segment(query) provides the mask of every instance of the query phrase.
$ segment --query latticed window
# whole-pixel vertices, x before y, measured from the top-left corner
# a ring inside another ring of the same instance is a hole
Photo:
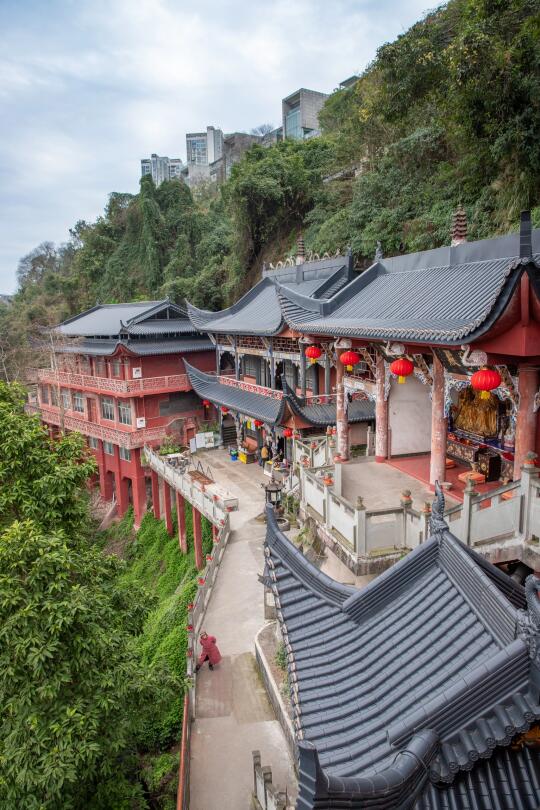
[[[131,410],[131,406],[129,402],[119,402],[118,407],[118,418],[120,423],[128,425],[132,425]]]
[[[81,373],[86,374],[90,374],[91,368],[89,356],[83,355],[79,358],[80,364]]]
[[[67,410],[71,409],[71,398],[69,390],[63,389],[61,390],[62,406],[65,410]]]
[[[273,337],[273,347],[274,351],[279,352],[291,353],[294,354],[299,353],[299,346],[298,339],[287,337]]]
[[[44,404],[48,404],[49,402],[49,397],[48,386],[46,385],[42,385],[41,388],[41,400]]]
[[[56,407],[58,407],[58,392],[56,387],[51,387],[50,392],[51,390],[51,404]]]
[[[98,376],[102,376],[102,377],[106,376],[106,370],[105,361],[101,358],[96,358],[95,363],[95,375]]]
[[[101,414],[103,419],[114,421],[115,417],[114,399],[111,397],[101,397]]]
[[[259,365],[260,358],[256,356],[244,355],[243,358],[243,371],[244,375],[253,377],[257,377]]]
[[[119,377],[121,374],[121,364],[120,360],[113,360],[112,363],[112,372],[114,377]]]
[[[120,445],[119,452],[120,458],[125,461],[131,461],[131,451],[128,449],[121,446]]]
[[[95,449],[97,450],[99,446],[99,441],[97,438],[93,437],[89,437],[88,442],[90,448]]]
[[[244,348],[249,348],[264,349],[266,348],[261,338],[257,336],[240,336],[238,339],[238,346]]]
[[[77,412],[84,413],[84,400],[83,396],[81,392],[74,392],[73,397],[73,410]]]
[[[105,453],[109,455],[114,455],[114,447],[113,443],[104,440],[103,443],[103,448]]]

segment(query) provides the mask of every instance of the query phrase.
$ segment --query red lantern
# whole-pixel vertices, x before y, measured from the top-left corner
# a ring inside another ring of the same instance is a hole
[[[221,406],[221,411],[223,414],[227,414],[229,410],[226,406]]]
[[[497,387],[501,384],[502,380],[501,376],[498,371],[487,368],[483,368],[473,374],[471,378],[471,385],[476,391],[480,391],[480,397],[486,400],[490,396],[489,392]]]
[[[414,370],[414,364],[407,358],[403,357],[392,362],[390,369],[391,373],[398,377],[398,383],[403,384],[407,376],[410,376]]]
[[[291,428],[284,428],[283,432],[283,436],[286,438],[290,438],[293,436],[293,432]]]
[[[203,407],[207,408],[208,407],[211,405],[210,401],[206,399],[203,399],[202,402]]]
[[[255,427],[258,428],[262,427],[263,425],[264,424],[262,420],[256,419],[254,422]]]
[[[314,345],[309,345],[306,349],[305,354],[312,364],[316,362],[317,359],[321,357],[322,351],[318,346]]]
[[[345,352],[340,355],[340,360],[343,365],[345,365],[348,371],[352,371],[354,365],[360,361],[360,354],[350,350]]]

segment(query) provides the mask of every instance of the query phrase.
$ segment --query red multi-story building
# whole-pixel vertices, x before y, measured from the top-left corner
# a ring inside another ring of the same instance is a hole
[[[145,444],[157,446],[168,436],[171,442],[186,444],[195,434],[205,415],[201,401],[192,388],[184,366],[184,358],[201,370],[215,369],[215,351],[208,337],[197,332],[187,318],[185,310],[167,301],[99,305],[62,323],[52,334],[50,368],[38,369],[38,411],[53,435],[60,430],[77,431],[84,435],[97,460],[101,495],[107,500],[116,499],[119,514],[123,514],[131,503],[134,507],[135,525],[139,524],[146,508],[149,485],[141,459],[141,450]]]

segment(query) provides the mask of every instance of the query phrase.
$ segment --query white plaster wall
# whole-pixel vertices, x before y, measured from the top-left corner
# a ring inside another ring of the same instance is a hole
[[[396,456],[430,451],[431,437],[431,401],[429,397],[430,387],[424,385],[415,377],[409,375],[404,385],[392,380],[389,401],[390,456]]]

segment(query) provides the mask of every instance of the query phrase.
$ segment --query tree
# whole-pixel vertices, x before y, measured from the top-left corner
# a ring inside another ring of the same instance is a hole
[[[258,136],[263,136],[273,131],[274,127],[273,123],[263,123],[251,129],[250,134]]]
[[[73,433],[52,442],[38,417],[29,416],[24,410],[24,389],[18,384],[8,385],[0,381],[0,526],[9,524],[14,520],[32,519],[46,531],[64,530],[69,537],[75,537],[85,529],[87,521],[87,504],[83,493],[86,481],[95,470],[95,460],[87,451],[82,437]]]
[[[109,779],[122,778],[124,760],[139,729],[161,702],[174,700],[173,686],[179,687],[170,676],[154,668],[144,668],[135,646],[135,636],[140,633],[152,599],[137,586],[123,587],[117,575],[122,565],[116,558],[104,556],[99,548],[70,544],[62,531],[45,532],[35,521],[15,522],[0,535],[0,780],[0,807],[30,810],[55,810],[88,807],[99,788]],[[100,799],[100,810],[111,805]]]

